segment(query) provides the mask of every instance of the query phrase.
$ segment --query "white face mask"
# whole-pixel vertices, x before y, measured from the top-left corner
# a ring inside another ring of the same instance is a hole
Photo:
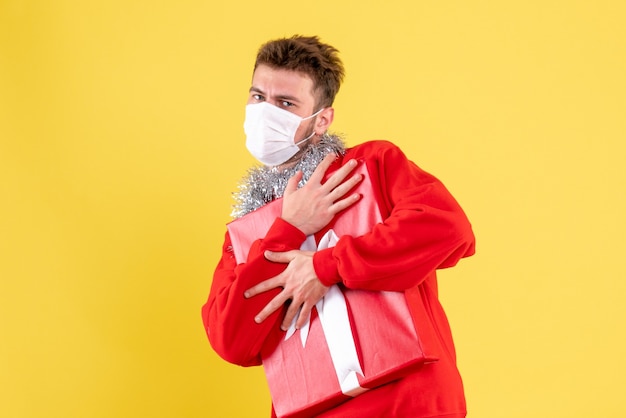
[[[246,135],[246,147],[253,156],[262,163],[269,166],[280,165],[288,160],[299,151],[298,145],[312,137],[315,133],[295,144],[295,134],[302,121],[312,118],[319,114],[323,109],[308,117],[304,118],[266,102],[256,104],[250,104],[246,106],[246,114],[244,124],[244,131]]]

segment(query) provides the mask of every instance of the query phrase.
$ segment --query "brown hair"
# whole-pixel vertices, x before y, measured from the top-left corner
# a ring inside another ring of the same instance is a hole
[[[295,35],[290,38],[275,39],[264,44],[258,49],[254,70],[260,65],[266,65],[274,68],[291,70],[301,72],[308,75],[313,81],[314,94],[317,94],[318,104],[324,107],[332,105],[344,76],[344,69],[343,64],[338,56],[338,50],[330,45],[322,43],[317,36],[308,37]]]

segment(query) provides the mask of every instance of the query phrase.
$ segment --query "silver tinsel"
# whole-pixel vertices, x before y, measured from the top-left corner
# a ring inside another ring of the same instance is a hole
[[[238,185],[238,191],[232,194],[235,201],[231,215],[235,219],[259,208],[273,200],[283,196],[288,181],[297,171],[302,171],[303,175],[298,187],[303,186],[310,178],[315,169],[328,153],[334,153],[342,156],[345,152],[345,146],[343,140],[337,135],[324,134],[318,143],[308,145],[299,161],[294,165],[283,170],[279,170],[275,167],[261,166],[252,167]]]

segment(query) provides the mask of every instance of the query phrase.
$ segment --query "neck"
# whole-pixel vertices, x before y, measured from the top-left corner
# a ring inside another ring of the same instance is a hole
[[[297,171],[302,171],[302,179],[297,187],[300,187],[306,183],[313,173],[318,164],[331,152],[342,156],[345,152],[345,146],[343,140],[335,135],[324,134],[316,137],[287,162],[276,167],[256,166],[248,170],[248,174],[239,184],[237,192],[233,193],[235,201],[231,215],[234,218],[238,218],[266,204],[275,199],[283,196],[288,181]]]

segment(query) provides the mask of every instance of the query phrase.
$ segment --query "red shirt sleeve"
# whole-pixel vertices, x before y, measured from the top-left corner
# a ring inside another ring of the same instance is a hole
[[[244,298],[244,292],[255,285],[280,273],[287,265],[267,261],[263,255],[265,250],[286,251],[299,248],[306,237],[301,231],[280,218],[276,218],[265,237],[254,242],[249,252],[246,262],[237,265],[228,233],[226,233],[221,259],[215,271],[209,297],[202,309],[202,316],[208,338],[214,350],[223,358],[232,363],[244,366],[261,365],[260,351],[269,342],[268,337],[277,340],[284,334],[280,331],[280,322],[284,314],[283,310],[276,312],[260,324],[255,323],[254,318],[278,293],[280,289],[275,289],[248,299]]]
[[[402,291],[416,286],[437,269],[451,267],[461,259],[474,254],[474,236],[469,221],[460,206],[440,181],[411,162],[398,147],[387,141],[371,141],[350,149],[343,161],[353,158],[364,160],[367,165],[384,221],[376,225],[371,232],[360,237],[342,236],[335,247],[316,252],[313,259],[317,275],[325,285],[342,282],[349,288]]]

